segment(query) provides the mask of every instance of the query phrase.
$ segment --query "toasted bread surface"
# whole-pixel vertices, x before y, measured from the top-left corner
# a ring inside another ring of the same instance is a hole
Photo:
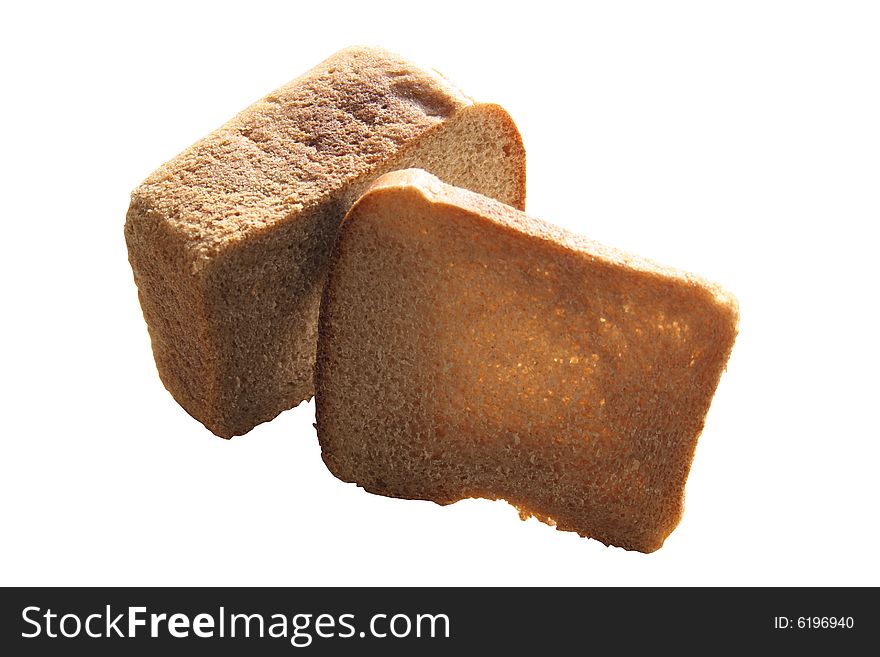
[[[336,476],[378,494],[446,503],[473,497],[508,500],[526,515],[610,544],[647,553],[659,548],[681,518],[685,483],[709,406],[737,333],[738,309],[735,299],[719,287],[692,276],[610,249],[475,193],[453,187],[422,171],[401,171],[382,176],[347,214],[333,253],[320,317],[316,379],[317,428],[324,461]]]

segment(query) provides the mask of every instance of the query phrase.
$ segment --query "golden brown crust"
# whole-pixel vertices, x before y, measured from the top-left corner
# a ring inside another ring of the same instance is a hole
[[[133,193],[134,199],[148,199],[164,221],[183,235],[188,247],[207,258],[226,246],[295,217],[298,213],[324,201],[326,195],[356,179],[400,150],[402,146],[472,102],[437,74],[421,70],[392,53],[375,48],[357,47],[341,50],[305,74],[269,94],[156,170]]]
[[[322,302],[316,374],[316,417],[322,457],[335,475],[381,495],[432,500],[444,505],[469,496],[508,500],[525,514],[613,545],[648,552],[658,549],[680,520],[685,482],[708,408],[735,339],[739,314],[733,297],[701,279],[608,249],[478,195],[448,186],[424,172],[406,171],[383,175],[351,209],[339,233]]]
[[[437,74],[423,71],[395,55],[376,48],[357,47],[341,51],[296,80],[276,90],[158,169],[134,192],[124,228],[130,257],[161,380],[185,410],[220,437],[239,435],[312,396],[317,314],[325,273],[325,261],[344,212],[376,176],[398,167],[421,166],[453,182],[519,205],[524,199],[524,151],[514,124],[500,107],[476,104]]]

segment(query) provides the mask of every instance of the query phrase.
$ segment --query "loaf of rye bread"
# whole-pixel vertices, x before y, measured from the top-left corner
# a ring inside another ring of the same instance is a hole
[[[445,180],[523,208],[525,192],[525,154],[519,134],[508,114],[497,105],[475,103],[437,74],[421,70],[397,56],[379,49],[358,47],[341,51],[298,79],[274,91],[157,170],[133,192],[125,226],[127,247],[160,378],[182,407],[220,437],[239,435],[313,395],[317,315],[329,252],[339,223],[352,203],[380,173],[415,165],[428,170]]]
[[[394,172],[380,178],[346,215],[333,254],[321,309],[316,374],[317,428],[324,461],[337,477],[383,495],[448,503],[471,497],[507,500],[528,516],[612,545],[645,552],[657,550],[680,520],[686,478],[709,405],[734,343],[738,319],[736,299],[711,283],[607,248],[480,195],[448,185],[421,170]]]

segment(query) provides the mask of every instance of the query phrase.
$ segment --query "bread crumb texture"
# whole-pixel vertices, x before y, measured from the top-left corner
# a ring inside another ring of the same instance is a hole
[[[528,515],[607,544],[645,552],[657,550],[680,520],[686,479],[709,405],[732,348],[737,331],[738,311],[734,297],[701,279],[614,251],[477,194],[451,187],[422,171],[405,171],[383,176],[347,215],[336,247],[320,320],[317,376],[317,426],[324,460],[335,475],[377,494],[447,503],[473,497],[506,500]]]
[[[474,102],[437,74],[423,71],[395,55],[376,48],[357,47],[341,51],[302,76],[268,95],[155,171],[133,194],[125,226],[126,242],[159,373],[166,387],[188,412],[220,437],[237,435],[312,396],[318,307],[326,273],[326,261],[342,216],[372,180],[384,172],[416,165],[448,181],[523,208],[525,189],[525,153],[516,127],[502,107]]]

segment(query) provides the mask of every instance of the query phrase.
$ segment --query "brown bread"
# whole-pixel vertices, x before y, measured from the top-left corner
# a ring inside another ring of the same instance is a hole
[[[317,316],[327,259],[339,223],[354,200],[383,172],[410,166],[426,168],[448,181],[523,208],[525,192],[525,162],[522,141],[509,115],[497,105],[475,103],[439,76],[419,69],[395,55],[375,48],[353,48],[341,51],[301,77],[271,93],[160,168],[133,192],[125,228],[126,243],[161,380],[183,408],[220,437],[238,435],[312,396]]]
[[[709,405],[733,345],[739,320],[736,301],[721,289],[698,278],[616,252],[482,196],[447,185],[423,171],[394,172],[380,178],[345,217],[333,255],[321,310],[316,377],[317,427],[324,460],[335,476],[378,494],[448,503],[471,497],[506,499],[527,515],[609,544],[646,552],[658,549],[680,520],[686,478]]]

